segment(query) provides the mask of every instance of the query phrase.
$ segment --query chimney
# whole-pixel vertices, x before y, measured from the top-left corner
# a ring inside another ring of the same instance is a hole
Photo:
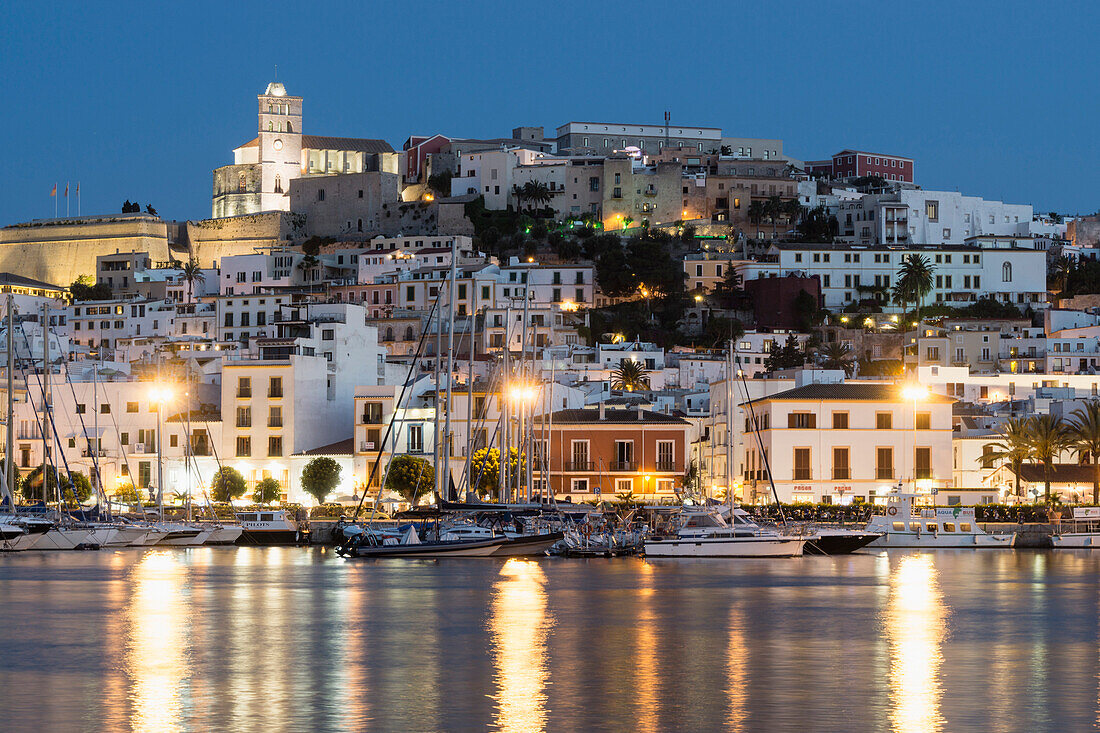
[[[599,404],[599,419],[601,422],[605,420],[606,414],[605,410],[606,410],[605,404],[601,401]]]
[[[638,405],[636,409],[637,409],[637,417],[639,421],[644,421],[644,410],[642,405]]]

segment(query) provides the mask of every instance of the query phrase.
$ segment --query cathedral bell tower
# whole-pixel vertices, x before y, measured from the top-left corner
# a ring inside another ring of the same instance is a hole
[[[288,96],[282,83],[272,82],[267,87],[264,93],[258,96],[259,108],[258,121],[259,161],[262,175],[261,192],[261,211],[289,210],[289,181],[302,175],[302,97]]]

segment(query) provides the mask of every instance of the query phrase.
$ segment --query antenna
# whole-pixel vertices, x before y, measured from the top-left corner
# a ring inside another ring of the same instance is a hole
[[[277,64],[275,64],[274,67],[274,76],[273,81],[277,81]]]

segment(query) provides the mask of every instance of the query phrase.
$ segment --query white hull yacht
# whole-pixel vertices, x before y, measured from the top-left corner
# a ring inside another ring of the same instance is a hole
[[[759,557],[787,557],[802,556],[807,537],[781,535],[777,532],[762,528],[754,522],[749,514],[737,508],[732,511],[732,523],[728,522],[719,509],[684,508],[680,525],[674,534],[652,534],[644,540],[645,555],[650,558],[697,557],[746,558]]]
[[[1051,536],[1052,548],[1057,549],[1100,549],[1100,507],[1090,507],[1073,507],[1073,519],[1068,527],[1068,531],[1061,531]]]

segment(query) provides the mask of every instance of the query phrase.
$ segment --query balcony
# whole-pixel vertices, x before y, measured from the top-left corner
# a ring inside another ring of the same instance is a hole
[[[636,465],[634,461],[615,461],[610,464],[610,471],[628,472],[636,471]]]
[[[573,461],[564,463],[564,471],[578,472],[582,471],[586,472],[594,470],[592,461]]]
[[[239,399],[246,399],[252,397],[252,392],[249,388],[245,390],[238,390],[235,396]]]
[[[269,389],[266,396],[270,399],[275,399],[283,397],[283,391],[280,389]]]
[[[267,421],[267,427],[272,428],[279,428],[283,427],[283,422],[281,418],[269,418]]]
[[[674,461],[670,460],[664,461],[659,459],[656,464],[656,470],[663,472],[671,472],[677,470]]]
[[[103,449],[97,451],[93,449],[84,449],[80,454],[84,457],[107,457],[107,451]]]

